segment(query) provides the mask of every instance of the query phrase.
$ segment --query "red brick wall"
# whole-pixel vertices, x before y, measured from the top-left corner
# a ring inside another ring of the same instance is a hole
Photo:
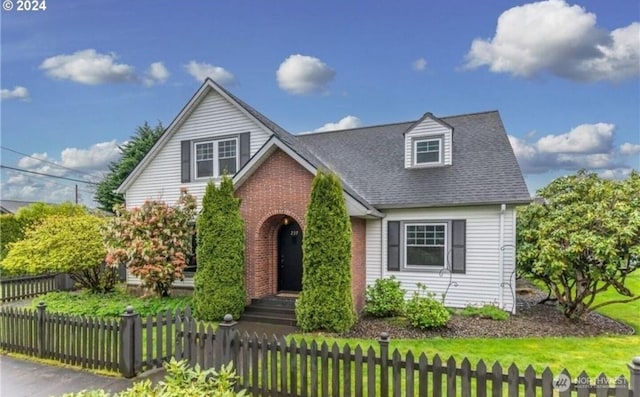
[[[309,199],[313,175],[285,153],[278,149],[264,161],[244,183],[236,191],[236,196],[242,199],[240,210],[245,222],[245,235],[246,247],[245,251],[246,279],[248,298],[257,298],[277,293],[277,231],[286,215],[299,223],[303,230],[303,239],[305,225],[304,218]]]
[[[298,163],[278,148],[259,167],[236,191],[236,196],[242,200],[240,210],[245,223],[245,236],[246,246],[245,251],[246,281],[248,300],[263,297],[277,293],[277,233],[285,216],[298,222],[303,230],[304,240],[305,221],[304,217],[309,202],[313,175]],[[364,307],[365,278],[365,240],[366,224],[364,219],[351,218],[353,236],[352,241],[352,292],[355,306],[358,313]]]
[[[351,269],[352,283],[352,292],[355,308],[358,313],[362,311],[365,301],[366,277],[366,221],[363,219],[351,217],[352,237],[352,265]]]

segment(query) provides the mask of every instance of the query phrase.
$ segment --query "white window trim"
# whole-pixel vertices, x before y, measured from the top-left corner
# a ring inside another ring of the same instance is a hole
[[[443,157],[443,137],[440,136],[436,137],[426,137],[414,138],[412,142],[412,149],[413,165],[418,167],[423,166],[442,165],[444,160]],[[439,160],[436,162],[417,162],[417,144],[420,142],[428,142],[430,141],[437,141],[439,148],[438,154]]]
[[[240,167],[240,152],[239,154],[240,147],[239,136],[229,136],[227,137],[222,137],[215,139],[210,139],[198,141],[194,141],[192,147],[192,158],[193,160],[191,165],[192,169],[192,173],[194,176],[194,180],[207,180],[212,178],[216,179],[221,178],[219,162],[219,156],[218,143],[221,142],[234,140],[236,145],[236,173]],[[198,176],[197,161],[197,146],[199,145],[213,143],[214,147],[213,148],[213,175],[209,176]]]
[[[423,271],[436,270],[440,270],[444,268],[448,268],[447,260],[449,241],[449,223],[440,221],[413,221],[409,222],[403,222],[401,247],[402,249],[402,267],[407,270],[419,270]],[[443,265],[407,265],[407,232],[408,226],[444,226],[444,261]]]

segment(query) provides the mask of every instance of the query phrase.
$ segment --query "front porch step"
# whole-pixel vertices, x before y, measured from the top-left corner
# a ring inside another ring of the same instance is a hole
[[[254,322],[263,323],[287,325],[296,326],[295,307],[295,299],[290,298],[267,297],[259,299],[252,299],[251,304],[245,307],[245,310],[241,317],[242,320]]]

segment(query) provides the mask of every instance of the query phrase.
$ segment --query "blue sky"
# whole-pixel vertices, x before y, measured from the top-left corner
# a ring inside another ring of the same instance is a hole
[[[203,77],[209,76],[292,133],[414,120],[426,112],[442,116],[499,109],[531,193],[556,177],[584,167],[618,179],[640,167],[640,5],[634,0],[608,2],[600,0],[526,2],[522,1],[277,1],[100,1],[46,0],[46,11],[17,11],[17,0],[12,11],[1,10],[1,165],[84,180],[98,181],[110,162],[118,159],[118,148],[143,122],[169,124],[198,88]],[[73,200],[75,182],[2,169],[2,199],[59,201]],[[81,201],[91,204],[91,185],[79,184]]]

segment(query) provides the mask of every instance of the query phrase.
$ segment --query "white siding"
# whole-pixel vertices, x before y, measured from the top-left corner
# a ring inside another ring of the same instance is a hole
[[[193,288],[194,286],[194,279],[191,277],[188,278],[187,277],[182,281],[174,281],[173,286],[176,287],[189,287]],[[141,280],[137,277],[133,275],[129,272],[127,272],[127,279],[126,281],[128,285],[139,285],[141,284]]]
[[[451,128],[447,127],[440,123],[426,116],[419,124],[405,134],[405,168],[411,168],[413,165],[413,149],[412,140],[418,137],[441,136],[443,137],[443,165],[452,165],[451,143],[452,141],[452,132]]]
[[[382,277],[382,249],[381,245],[382,235],[382,225],[383,221],[380,219],[370,219],[366,221],[366,285],[373,285],[377,279]]]
[[[186,187],[191,194],[195,195],[198,202],[202,199],[206,185],[206,181],[201,181],[182,184],[181,179],[180,145],[181,140],[196,140],[250,132],[251,155],[253,156],[270,136],[270,132],[212,89],[187,118],[157,155],[142,172],[126,192],[127,208],[138,207],[148,199],[162,200],[170,204],[175,203],[179,197],[181,187]]]
[[[451,307],[463,307],[470,304],[498,304],[500,291],[502,289],[505,310],[512,311],[514,304],[512,293],[508,283],[514,279],[512,274],[515,266],[515,216],[513,207],[507,206],[504,218],[504,247],[502,251],[499,243],[500,215],[500,205],[492,206],[438,208],[430,209],[400,209],[387,211],[386,216],[381,222],[381,228],[375,228],[375,221],[368,221],[367,226],[367,284],[371,286],[380,275],[384,278],[393,275],[402,282],[402,286],[407,292],[407,299],[417,290],[416,282],[427,284],[428,290],[436,294],[437,299],[441,299],[449,284],[449,273],[445,272],[442,276],[437,272],[400,270],[392,273],[387,270],[387,221],[437,220],[466,219],[466,274],[452,274],[452,281],[456,282],[457,286],[451,285],[447,294],[445,304]],[[500,253],[504,253],[504,268],[503,277],[499,275]],[[374,239],[380,236],[381,246],[375,248]]]

